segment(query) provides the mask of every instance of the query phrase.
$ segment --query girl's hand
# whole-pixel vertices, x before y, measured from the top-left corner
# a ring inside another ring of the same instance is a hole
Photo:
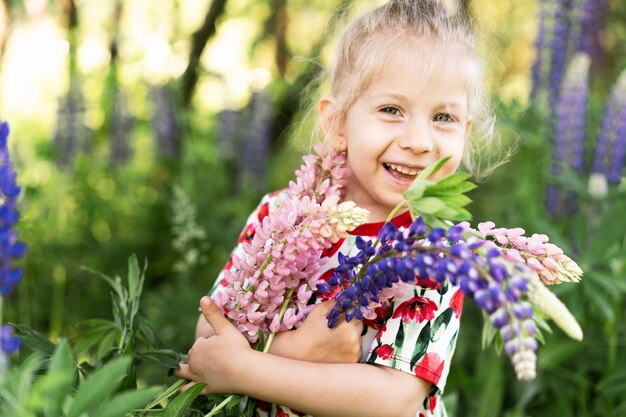
[[[361,335],[364,326],[361,321],[355,319],[348,323],[342,317],[335,328],[328,328],[326,316],[333,307],[333,301],[327,301],[316,305],[303,322],[296,330],[282,332],[277,335],[271,348],[270,353],[285,357],[312,362],[333,363],[357,363],[362,354]]]
[[[247,340],[221,313],[210,298],[206,296],[200,300],[201,311],[204,317],[215,333],[212,337],[206,338],[202,337],[198,338],[190,350],[188,357],[188,364],[180,363],[180,369],[176,371],[176,376],[193,381],[181,387],[181,391],[185,391],[195,382],[208,382],[207,387],[203,390],[203,394],[216,393],[230,393],[235,391],[235,382],[242,376],[238,372],[238,358],[252,350]]]

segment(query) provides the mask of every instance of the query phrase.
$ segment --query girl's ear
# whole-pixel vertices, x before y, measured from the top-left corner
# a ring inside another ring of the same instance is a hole
[[[348,148],[344,137],[343,136],[343,130],[339,122],[333,116],[335,103],[332,97],[324,96],[326,97],[321,98],[318,104],[318,116],[321,128],[327,140],[335,150],[342,152]]]

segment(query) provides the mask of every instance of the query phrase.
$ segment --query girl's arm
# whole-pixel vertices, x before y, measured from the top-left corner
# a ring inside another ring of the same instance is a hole
[[[414,416],[420,403],[424,400],[430,387],[429,383],[414,376],[390,368],[354,363],[333,364],[308,362],[261,353],[252,349],[246,340],[228,320],[223,317],[207,296],[201,300],[203,315],[215,331],[215,337],[198,339],[189,353],[189,364],[182,364],[177,376],[195,381],[204,381],[208,383],[205,393],[239,393],[270,402],[284,405],[317,417],[330,416]]]

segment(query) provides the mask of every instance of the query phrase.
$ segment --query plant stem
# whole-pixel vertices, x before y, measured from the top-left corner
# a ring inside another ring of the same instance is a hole
[[[216,415],[216,413],[220,411],[227,406],[227,404],[238,394],[232,394],[227,397],[220,403],[216,406],[207,414],[203,417],[211,417]],[[289,303],[294,292],[294,288],[290,288],[287,292],[284,299],[278,314],[279,320],[282,320]],[[276,335],[278,331],[274,331],[269,335],[264,347],[262,351],[264,353],[268,353],[270,349]]]
[[[152,401],[150,404],[145,407],[144,411],[150,410],[157,406],[161,402],[172,397],[176,393],[180,387],[188,381],[180,379],[169,387],[165,392],[161,394],[161,396]]]

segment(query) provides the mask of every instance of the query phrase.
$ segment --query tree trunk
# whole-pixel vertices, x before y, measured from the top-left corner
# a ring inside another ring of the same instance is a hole
[[[191,101],[196,84],[198,80],[198,69],[201,55],[208,41],[216,32],[216,22],[223,12],[227,0],[213,0],[202,25],[193,35],[192,47],[190,53],[188,65],[182,77],[182,84],[181,89],[182,103],[184,107],[188,107]]]
[[[272,146],[277,147],[281,141],[281,136],[293,123],[294,117],[303,106],[304,101],[311,99],[302,92],[306,92],[308,87],[318,75],[322,69],[319,64],[308,61],[305,68],[282,96],[277,104],[273,124]],[[348,11],[353,0],[342,0],[336,9],[337,11],[331,18],[327,27],[335,27],[338,20],[342,19],[344,14]],[[317,59],[321,54],[322,50],[328,41],[326,30],[311,50],[310,56]]]
[[[277,15],[276,15],[274,23],[274,33],[276,45],[275,57],[276,67],[282,79],[285,74],[288,61],[290,56],[286,40],[287,28],[288,24],[287,5],[286,0],[274,0],[274,9]]]
[[[9,34],[10,26],[10,22],[9,7],[8,0],[2,0],[0,3],[0,69],[2,64],[2,59],[4,55]]]

